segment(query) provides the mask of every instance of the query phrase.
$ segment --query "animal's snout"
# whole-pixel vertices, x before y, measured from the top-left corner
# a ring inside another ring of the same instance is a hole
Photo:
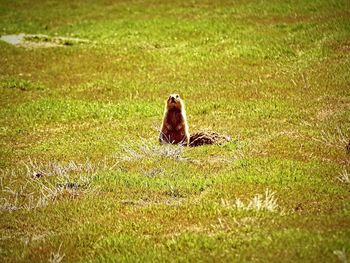
[[[171,96],[170,100],[172,101],[170,102],[175,102],[176,100],[174,96]]]

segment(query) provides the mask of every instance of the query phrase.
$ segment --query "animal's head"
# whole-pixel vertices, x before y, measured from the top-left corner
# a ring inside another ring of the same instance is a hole
[[[182,108],[183,103],[179,95],[177,94],[170,94],[170,95],[166,103],[168,109],[172,109],[176,108],[181,110]]]

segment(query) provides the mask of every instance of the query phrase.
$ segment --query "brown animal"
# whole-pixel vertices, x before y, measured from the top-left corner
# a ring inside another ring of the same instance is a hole
[[[167,143],[174,144],[189,145],[189,138],[190,140],[188,124],[186,117],[186,113],[184,103],[178,94],[171,94],[166,102],[163,120],[159,139],[160,143]]]

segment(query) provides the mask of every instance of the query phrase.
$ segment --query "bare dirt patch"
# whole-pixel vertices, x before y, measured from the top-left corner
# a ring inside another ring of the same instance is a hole
[[[1,40],[10,44],[18,47],[22,47],[30,49],[37,48],[47,48],[67,46],[71,46],[77,44],[88,43],[89,41],[84,39],[63,37],[58,36],[52,37],[47,35],[37,34],[27,34],[21,33],[17,35],[4,35],[0,37],[0,41]]]

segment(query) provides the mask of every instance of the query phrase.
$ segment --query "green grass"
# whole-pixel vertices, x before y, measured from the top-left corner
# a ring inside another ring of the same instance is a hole
[[[350,138],[350,5],[348,1],[276,1],[73,1],[0,1],[0,35],[8,35],[21,33],[80,38],[89,41],[60,47],[26,49],[0,42],[0,262],[45,262],[63,257],[62,262],[345,262],[337,254],[350,259],[350,183],[337,177],[350,174],[350,155],[344,149]],[[231,135],[232,141],[227,144],[192,148],[158,146],[158,129],[162,118],[164,101],[171,92],[179,92],[186,104],[190,132],[207,129]],[[274,194],[278,207],[272,210],[251,208],[258,195],[263,201],[267,189]]]

